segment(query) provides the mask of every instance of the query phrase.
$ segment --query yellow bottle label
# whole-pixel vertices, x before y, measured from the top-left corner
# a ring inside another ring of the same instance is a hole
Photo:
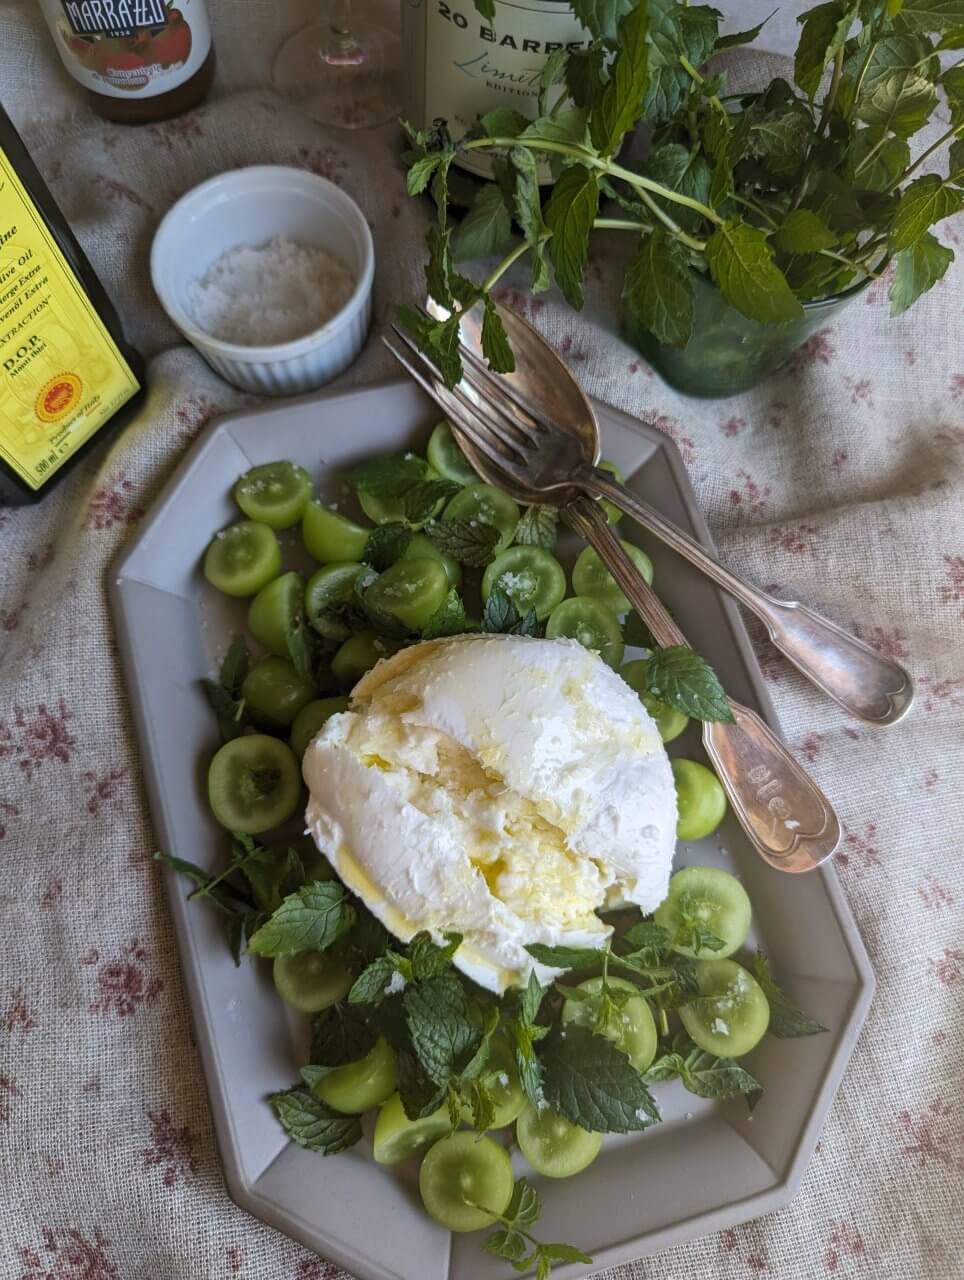
[[[136,378],[32,202],[5,154],[0,148],[0,458],[33,489],[37,490],[140,389]]]

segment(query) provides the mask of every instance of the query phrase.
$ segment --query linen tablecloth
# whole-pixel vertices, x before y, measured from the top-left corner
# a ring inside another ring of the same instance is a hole
[[[376,236],[376,335],[395,300],[415,295],[427,210],[406,196],[394,128],[357,136],[321,129],[266,90],[269,53],[310,7],[264,0],[212,0],[220,69],[215,95],[198,112],[135,132],[97,122],[64,77],[33,3],[0,4],[0,94],[149,362],[150,393],[136,423],[36,507],[0,513],[0,1276],[5,1280],[339,1280],[343,1273],[234,1207],[223,1186],[148,819],[138,756],[106,604],[105,573],[185,449],[211,417],[251,401],[213,375],[167,323],[150,289],[146,263],[151,234],[168,205],[203,177],[256,161],[301,165],[336,181],[364,207]],[[607,1273],[622,1280],[858,1277],[957,1280],[964,1274],[964,806],[964,348],[961,341],[963,262],[908,314],[892,322],[882,284],[808,341],[789,369],[753,392],[725,402],[695,402],[672,393],[618,335],[617,295],[628,246],[614,236],[594,247],[584,313],[576,316],[552,293],[534,302],[510,284],[505,296],[549,335],[591,392],[664,430],[678,445],[724,557],[756,581],[810,602],[913,670],[919,699],[908,721],[884,732],[851,721],[812,689],[754,632],[762,668],[788,742],[835,802],[846,832],[835,864],[879,977],[876,1000],[799,1196],[769,1217]],[[375,336],[343,384],[370,382],[393,371]],[[799,6],[786,4],[770,26],[773,47],[789,49]],[[749,26],[768,6],[725,4],[734,26]],[[942,227],[944,241],[964,248],[962,220]]]

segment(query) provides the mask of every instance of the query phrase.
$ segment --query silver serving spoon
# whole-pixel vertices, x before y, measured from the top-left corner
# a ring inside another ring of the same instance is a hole
[[[529,501],[559,504],[570,500],[559,495],[577,490],[612,501],[759,617],[766,626],[771,642],[810,680],[853,716],[880,726],[896,723],[910,708],[913,698],[912,678],[904,668],[799,601],[781,601],[737,575],[645,501],[596,466],[600,449],[598,426],[591,404],[563,361],[535,329],[510,309],[498,308],[516,359],[515,373],[493,376],[482,359],[481,320],[477,309],[466,314],[461,323],[465,375],[455,394],[471,390],[491,457],[495,454],[503,470],[525,481],[538,495]]]
[[[762,858],[777,870],[797,873],[812,870],[832,855],[840,840],[839,822],[829,801],[767,725],[753,711],[730,699],[733,722],[703,722],[702,740],[740,823]],[[557,493],[564,517],[572,528],[594,546],[661,648],[688,642],[620,544],[599,505],[573,485]],[[448,416],[456,435],[471,464],[482,477],[526,505],[545,501],[545,495],[504,470],[480,443],[480,418],[471,388],[461,398],[386,340],[388,348]]]

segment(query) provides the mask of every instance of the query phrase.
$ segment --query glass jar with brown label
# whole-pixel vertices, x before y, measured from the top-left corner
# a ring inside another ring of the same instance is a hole
[[[105,118],[120,123],[149,123],[177,115],[197,105],[208,92],[214,75],[214,54],[205,0],[38,0],[65,68],[87,91],[92,108]]]

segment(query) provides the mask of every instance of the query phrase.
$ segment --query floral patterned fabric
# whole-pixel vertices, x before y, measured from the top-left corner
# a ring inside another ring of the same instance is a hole
[[[327,132],[292,112],[263,88],[267,55],[299,13],[275,0],[225,0],[212,4],[221,65],[219,92],[197,113],[135,132],[97,123],[65,82],[33,3],[0,4],[0,93],[124,316],[130,336],[150,358],[150,394],[137,422],[36,507],[0,512],[0,1279],[5,1280],[340,1280],[342,1272],[235,1208],[224,1189],[161,882],[151,859],[153,840],[105,596],[106,572],[185,449],[208,420],[249,400],[218,380],[167,324],[150,290],[145,257],[157,220],[175,197],[212,173],[254,161],[303,165],[339,183],[365,207],[377,241],[376,334],[394,300],[414,294],[427,210],[406,197],[394,129],[357,137]],[[906,723],[882,732],[845,719],[754,633],[765,677],[788,741],[835,802],[846,831],[836,865],[879,977],[875,1003],[799,1196],[778,1214],[607,1273],[622,1280],[860,1277],[961,1280],[964,1252],[964,861],[960,846],[964,823],[964,350],[961,345],[963,262],[906,317],[889,320],[885,283],[875,284],[835,322],[812,337],[787,370],[754,392],[724,403],[677,397],[618,336],[617,295],[628,246],[614,235],[594,246],[584,313],[575,316],[551,293],[534,302],[510,285],[503,296],[543,329],[590,391],[664,430],[678,445],[726,560],[773,591],[810,602],[913,669],[919,702]],[[393,371],[375,336],[345,384],[370,382]],[[767,5],[729,5],[736,26],[749,26]],[[964,221],[943,227],[945,241],[964,248]],[[775,39],[790,39],[793,12],[774,19]]]

